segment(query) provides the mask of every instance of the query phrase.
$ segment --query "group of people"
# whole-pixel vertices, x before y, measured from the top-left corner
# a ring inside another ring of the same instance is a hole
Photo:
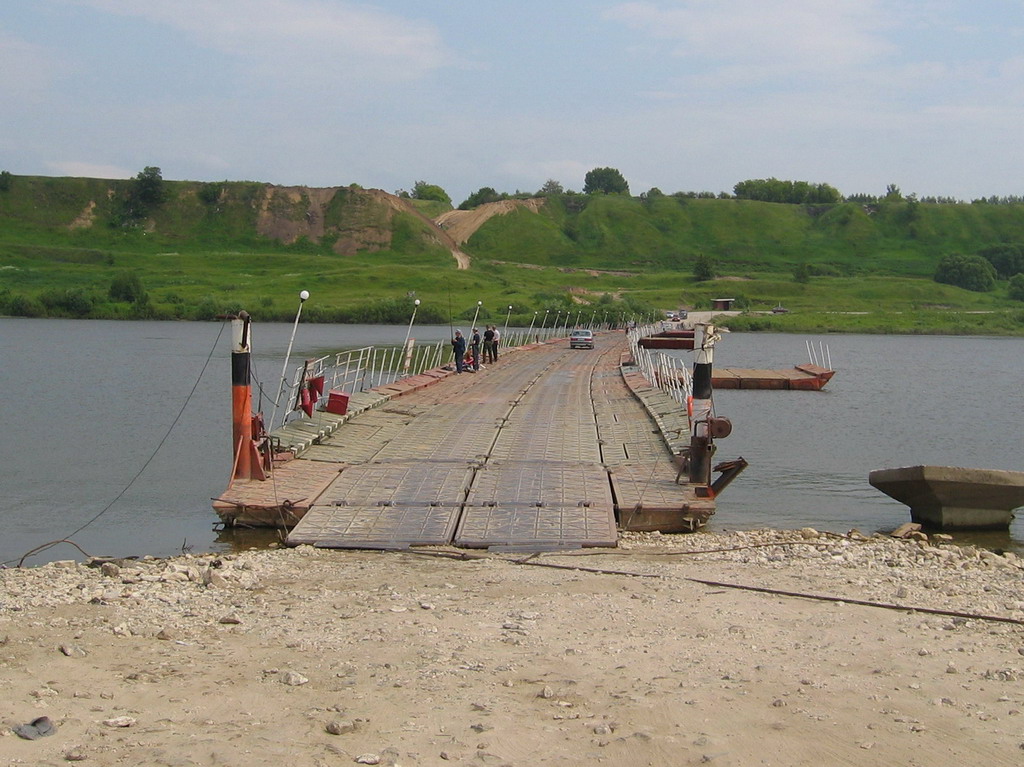
[[[470,369],[475,372],[479,370],[481,364],[494,364],[498,357],[498,349],[500,337],[500,333],[495,325],[487,325],[482,337],[477,328],[473,328],[471,337],[468,341],[462,334],[461,330],[456,330],[452,342],[456,372],[461,373],[466,369]]]

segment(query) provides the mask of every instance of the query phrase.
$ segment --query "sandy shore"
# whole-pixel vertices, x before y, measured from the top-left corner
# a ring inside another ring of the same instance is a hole
[[[859,540],[794,532],[627,536],[620,551],[535,556],[479,554],[346,552],[299,549],[145,560],[90,567],[69,562],[0,573],[0,677],[3,681],[0,764],[58,765],[74,760],[97,765],[507,765],[956,765],[1017,765],[1024,762],[1024,562],[1010,555],[888,539]],[[26,740],[12,730],[45,715],[57,729],[48,737]],[[840,598],[830,601],[738,589],[737,584]],[[980,614],[1012,622],[921,612],[922,608]],[[915,610],[853,604],[853,600],[895,604]]]

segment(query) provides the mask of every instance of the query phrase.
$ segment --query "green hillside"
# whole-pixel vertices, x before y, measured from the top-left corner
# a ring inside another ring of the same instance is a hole
[[[512,322],[526,325],[546,312],[571,310],[583,318],[617,318],[681,307],[709,308],[711,298],[729,296],[751,315],[728,321],[734,328],[895,332],[967,332],[1024,334],[1024,304],[1009,297],[1005,279],[983,294],[936,283],[932,278],[943,255],[975,253],[993,244],[1024,243],[1024,204],[933,204],[908,201],[799,205],[677,196],[555,195],[535,209],[519,207],[488,218],[460,246],[431,220],[451,207],[434,201],[405,199],[355,186],[324,189],[273,186],[261,183],[164,181],[148,191],[135,180],[6,176],[0,192],[0,315],[207,319],[244,308],[262,320],[290,320],[301,288],[313,293],[303,317],[325,321],[406,322],[413,296],[423,300],[418,321],[444,323],[451,315],[469,318],[482,300],[481,321],[505,318],[512,305]],[[710,259],[715,278],[698,281],[693,274],[699,259]],[[458,269],[454,249],[471,257],[470,269]],[[791,311],[784,316],[762,314],[781,302]]]
[[[940,257],[948,253],[972,253],[993,243],[1024,242],[1024,205],[960,205],[899,202],[864,205],[849,202],[828,206],[789,205],[742,200],[696,199],[663,196],[649,200],[609,195],[586,198],[557,198],[542,209],[539,217],[523,212],[489,221],[468,243],[468,250],[482,257],[533,263],[569,264],[582,263],[594,268],[623,269],[688,269],[699,252],[712,255],[722,269],[733,273],[768,267],[789,272],[800,263],[812,264],[823,272],[848,275],[872,273],[930,277]]]

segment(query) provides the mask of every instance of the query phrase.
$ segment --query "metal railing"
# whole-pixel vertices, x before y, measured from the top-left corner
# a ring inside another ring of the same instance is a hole
[[[272,424],[271,429],[303,416],[301,406],[303,389],[312,380],[322,378],[324,397],[331,390],[353,393],[361,392],[436,368],[453,363],[451,343],[446,339],[420,346],[410,339],[409,346],[370,346],[336,352],[303,362],[295,367],[292,374],[284,384],[278,401],[284,413],[279,422]],[[644,357],[645,375],[651,381],[663,381],[662,387],[683,404],[690,390],[690,376],[682,362],[659,353],[656,360],[644,349],[637,349],[635,337],[630,335],[634,358]],[[501,329],[500,350],[566,337],[574,326],[584,327],[585,323],[578,324],[563,319],[554,327]],[[637,334],[641,329],[635,329],[630,334]],[[651,333],[654,326],[646,326]]]
[[[323,378],[323,389],[325,393],[331,390],[343,391],[349,394],[365,391],[410,376],[418,375],[427,370],[453,363],[451,343],[446,339],[421,346],[410,340],[408,347],[396,346],[370,346],[338,352],[307,360],[295,367],[292,375],[284,385],[279,401],[284,412],[280,426],[302,416],[301,403],[302,388],[314,379]],[[567,334],[563,325],[556,328],[538,329],[517,328],[503,330],[499,343],[502,349],[563,337]]]
[[[829,347],[821,341],[819,341],[817,350],[809,339],[805,341],[810,362],[813,365],[828,369],[832,369],[831,357]]]
[[[364,391],[441,366],[450,360],[452,346],[446,341],[418,346],[411,341],[407,349],[400,346],[370,346],[337,352],[306,361],[296,367],[283,392],[281,402],[286,411],[281,425],[302,416],[300,407],[302,391],[312,380],[323,378],[323,392],[335,390],[350,394]]]
[[[669,356],[661,352],[653,352],[639,345],[639,339],[661,330],[660,323],[640,326],[627,330],[627,338],[632,356],[643,376],[653,385],[663,390],[682,406],[686,407],[687,399],[692,396],[692,376],[684,361],[678,358]]]

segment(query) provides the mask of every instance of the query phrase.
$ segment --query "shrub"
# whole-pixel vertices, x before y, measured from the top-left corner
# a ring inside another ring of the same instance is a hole
[[[29,297],[19,294],[12,295],[7,303],[7,310],[11,316],[30,317],[40,317],[44,315],[44,309],[40,303]]]
[[[86,317],[91,311],[95,301],[81,289],[54,289],[43,292],[39,298],[40,302],[47,310],[47,315],[54,316]]]
[[[711,280],[715,278],[715,266],[713,260],[708,256],[703,253],[699,253],[695,260],[693,268],[693,275],[695,280],[699,282]]]
[[[977,254],[992,264],[1000,278],[1007,279],[1019,273],[1024,272],[1024,245],[1018,244],[1003,244],[980,249]]]
[[[133,303],[144,303],[149,299],[137,274],[133,273],[123,273],[112,280],[108,293],[111,300]]]
[[[1008,294],[1011,299],[1020,301],[1024,301],[1024,273],[1019,273],[1010,278]]]
[[[988,292],[995,288],[996,272],[992,264],[980,256],[970,255],[951,254],[941,258],[934,275],[934,280],[940,283],[952,285],[976,292]]]
[[[203,183],[200,187],[197,193],[198,198],[206,205],[214,205],[219,201],[224,189],[224,184],[220,183]]]

